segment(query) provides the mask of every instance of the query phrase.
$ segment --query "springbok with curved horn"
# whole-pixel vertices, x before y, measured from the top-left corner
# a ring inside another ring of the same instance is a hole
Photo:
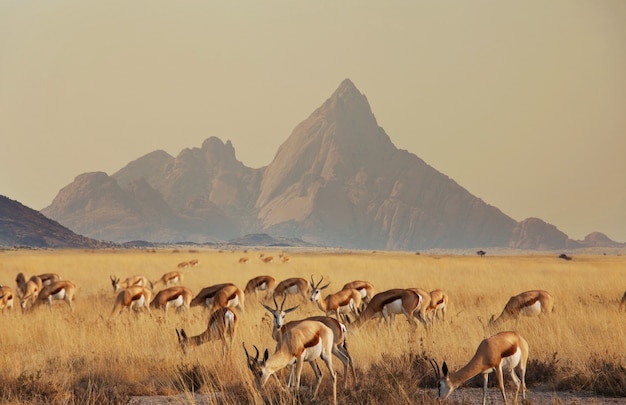
[[[258,292],[263,291],[268,295],[274,294],[273,293],[275,285],[275,280],[272,276],[266,275],[261,275],[251,279],[248,281],[244,290],[244,294],[250,294],[254,293],[258,299]]]
[[[33,305],[36,303],[38,296],[41,291],[43,287],[41,279],[37,276],[31,276],[31,278],[27,281],[22,283],[18,282],[18,287],[21,293],[21,303],[20,303],[22,310],[26,310],[28,307]],[[18,280],[21,275],[23,279],[23,274],[19,272],[18,276]]]
[[[421,296],[415,291],[411,289],[392,289],[376,294],[368,304],[366,308],[361,314],[356,323],[359,327],[373,319],[382,317],[390,327],[396,314],[404,314],[407,319],[412,326],[417,325],[414,319],[414,313],[420,309],[422,300]],[[425,320],[415,317],[419,320],[426,326]]]
[[[438,380],[437,389],[437,397],[444,400],[460,385],[479,374],[483,374],[483,397],[482,404],[485,405],[488,385],[488,374],[495,371],[497,376],[499,387],[505,404],[508,404],[504,386],[503,373],[508,371],[516,386],[514,400],[515,404],[521,387],[524,401],[526,392],[525,375],[529,351],[528,342],[516,332],[506,331],[484,339],[479,345],[473,358],[462,368],[455,372],[449,372],[445,360],[440,371],[438,364],[430,360]]]
[[[347,316],[347,314],[352,313],[357,318],[360,310],[362,297],[360,292],[354,289],[344,289],[336,293],[328,295],[322,299],[321,295],[321,291],[327,288],[331,284],[329,283],[323,286],[320,286],[323,280],[323,276],[317,284],[314,282],[312,274],[310,283],[311,291],[310,300],[317,303],[319,309],[328,315],[334,313],[336,316],[337,320],[342,320],[341,316]]]
[[[203,288],[192,300],[190,304],[191,307],[200,306],[204,306],[212,312],[221,307],[228,307],[237,308],[242,311],[244,310],[245,295],[238,287],[231,283],[222,283]]]
[[[299,295],[306,301],[308,298],[310,290],[309,282],[303,278],[299,278],[290,278],[283,280],[278,284],[274,290],[274,296]]]
[[[265,350],[263,359],[259,360],[259,352],[257,348],[255,357],[250,356],[244,344],[244,349],[247,359],[248,366],[255,378],[256,383],[259,388],[264,386],[268,379],[277,371],[295,362],[295,390],[299,391],[303,362],[311,362],[321,357],[325,363],[333,382],[333,403],[337,404],[337,377],[332,364],[332,353],[334,338],[332,330],[319,321],[304,320],[283,334],[279,349],[270,356],[268,350]],[[316,382],[312,398],[316,398],[322,379],[322,373],[316,373]]]
[[[135,285],[121,291],[118,294],[112,311],[112,315],[117,314],[115,313],[121,314],[125,307],[137,311],[142,310],[147,312],[151,315],[149,304],[151,302],[152,292],[146,287]]]
[[[138,275],[126,278],[124,281],[120,281],[120,279],[115,276],[110,276],[112,286],[115,292],[135,286],[149,287],[150,283],[146,277]]]
[[[11,309],[13,308],[14,298],[14,294],[12,288],[8,286],[0,286],[0,311],[4,311],[4,309]]]
[[[43,287],[37,297],[35,304],[48,303],[50,310],[52,307],[52,301],[57,300],[64,300],[68,305],[73,313],[74,310],[72,302],[76,291],[76,286],[73,282],[66,280],[57,280]]]
[[[150,304],[150,308],[163,309],[166,315],[170,306],[176,308],[177,312],[182,309],[186,312],[189,312],[190,304],[193,296],[192,292],[189,288],[180,286],[173,286],[162,290],[155,295]]]
[[[184,329],[176,330],[180,347],[186,355],[189,346],[198,346],[213,340],[221,340],[223,344],[223,356],[226,356],[228,349],[232,347],[233,340],[237,325],[238,320],[234,311],[226,307],[222,307],[213,312],[209,318],[207,328],[204,332],[196,336],[188,337]]]
[[[288,309],[284,309],[285,297],[279,307],[275,299],[274,300],[275,308],[271,308],[265,304],[261,304],[273,315],[274,321],[274,326],[272,330],[272,337],[277,343],[276,351],[282,342],[282,335],[302,321],[305,320],[312,320],[324,323],[328,327],[333,331],[334,338],[333,354],[344,364],[344,389],[347,389],[348,379],[347,369],[349,366],[356,386],[356,372],[354,366],[353,360],[347,349],[346,338],[347,331],[345,325],[333,318],[325,316],[314,316],[299,320],[292,321],[285,323],[285,316],[299,307],[299,305]],[[293,378],[293,368],[289,380],[289,387]],[[316,363],[310,363],[312,367],[319,368]],[[313,370],[316,375],[318,370]]]
[[[519,320],[520,316],[536,316],[543,313],[549,315],[552,313],[554,305],[554,299],[547,291],[541,290],[531,290],[512,297],[508,301],[504,309],[498,318],[492,316],[487,327],[497,327],[501,324],[511,319]]]

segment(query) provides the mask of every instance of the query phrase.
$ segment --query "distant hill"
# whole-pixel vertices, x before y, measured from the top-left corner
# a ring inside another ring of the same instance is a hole
[[[99,241],[78,235],[65,227],[38,212],[4,196],[0,196],[0,247],[27,247],[50,248],[100,248],[113,246],[112,243]]]
[[[101,172],[80,174],[71,184],[63,188],[43,213],[79,233],[90,237],[121,242],[141,240],[163,243],[182,241],[209,243],[231,240],[247,234],[265,234],[304,241],[315,245],[365,249],[414,250],[437,248],[507,247],[529,249],[565,249],[580,245],[553,226],[533,217],[519,223],[495,207],[486,203],[412,153],[396,148],[387,134],[377,123],[367,99],[347,78],[328,99],[297,127],[279,148],[273,160],[267,167],[252,170],[237,160],[233,145],[214,137],[207,138],[200,148],[183,149],[176,158],[163,151],[154,151],[129,163],[111,176]]]

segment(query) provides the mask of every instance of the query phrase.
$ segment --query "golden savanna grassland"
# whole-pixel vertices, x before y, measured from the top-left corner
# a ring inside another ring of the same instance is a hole
[[[252,295],[246,297],[245,310],[238,313],[239,322],[234,345],[224,360],[219,341],[192,348],[186,356],[179,348],[175,328],[184,328],[190,336],[206,330],[207,310],[193,307],[189,314],[153,310],[153,316],[126,312],[119,316],[111,316],[115,298],[109,276],[126,277],[141,274],[154,281],[167,271],[177,270],[177,263],[197,258],[200,265],[184,269],[184,284],[196,293],[203,287],[229,281],[243,289],[250,278],[267,273],[279,281],[288,277],[323,278],[331,283],[324,293],[334,292],[351,280],[369,280],[381,291],[393,288],[421,287],[429,291],[440,287],[451,297],[445,322],[436,322],[428,334],[420,324],[415,330],[400,316],[391,331],[375,320],[358,329],[349,326],[348,347],[356,364],[359,386],[343,391],[343,365],[334,358],[334,366],[339,375],[339,403],[433,403],[434,377],[426,358],[445,360],[453,371],[468,362],[481,340],[495,331],[486,331],[481,324],[499,313],[511,296],[530,289],[546,289],[555,297],[555,311],[551,318],[529,318],[505,323],[499,330],[517,330],[531,345],[528,369],[528,403],[542,403],[537,392],[553,392],[558,403],[558,392],[570,390],[595,391],[596,397],[626,395],[626,313],[618,312],[619,302],[626,288],[626,258],[621,256],[576,256],[569,262],[552,255],[498,256],[455,256],[384,252],[341,253],[289,251],[290,262],[261,263],[259,253],[277,257],[280,251],[232,251],[178,249],[155,250],[56,251],[14,250],[0,251],[0,283],[15,288],[15,276],[20,272],[28,276],[54,271],[78,286],[72,314],[65,302],[55,302],[50,310],[43,305],[23,314],[18,305],[2,314],[0,386],[1,403],[105,404],[126,403],[133,396],[179,395],[176,403],[195,403],[189,390],[198,390],[206,401],[220,403],[263,403],[268,398],[275,403],[293,403],[291,395],[276,388],[272,379],[262,394],[256,389],[246,363],[242,345],[273,349],[275,345],[271,338],[271,316]],[[298,309],[288,315],[288,321],[322,313],[314,304],[303,301]],[[319,400],[323,404],[331,400],[330,380],[325,368]],[[303,373],[303,388],[312,384],[312,371],[306,366]],[[449,397],[453,401],[464,401],[463,387]],[[300,403],[312,403],[305,388],[300,395]],[[284,307],[300,303],[291,296]],[[242,256],[250,257],[250,263],[238,263]]]

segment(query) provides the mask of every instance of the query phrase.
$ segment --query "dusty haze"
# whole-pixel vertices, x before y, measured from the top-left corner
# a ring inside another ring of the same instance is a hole
[[[573,238],[581,239],[591,231],[601,231],[617,241],[626,241],[626,113],[626,3],[619,1],[563,1],[510,4],[486,1],[457,4],[422,2],[263,2],[137,2],[111,1],[95,4],[69,0],[0,2],[0,193],[38,210],[49,204],[59,190],[81,173],[100,170],[111,174],[136,157],[160,148],[175,156],[183,148],[198,146],[209,135],[232,141],[240,161],[252,167],[269,165],[279,146],[297,125],[347,77],[366,95],[379,122],[396,146],[412,152],[475,194],[519,221],[532,215],[548,221]]]

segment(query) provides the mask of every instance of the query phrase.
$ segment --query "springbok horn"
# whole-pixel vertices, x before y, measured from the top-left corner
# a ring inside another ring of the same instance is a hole
[[[286,295],[286,291],[284,295],[283,294],[283,299],[281,303],[280,310],[281,311],[283,311],[283,309],[287,294]]]

